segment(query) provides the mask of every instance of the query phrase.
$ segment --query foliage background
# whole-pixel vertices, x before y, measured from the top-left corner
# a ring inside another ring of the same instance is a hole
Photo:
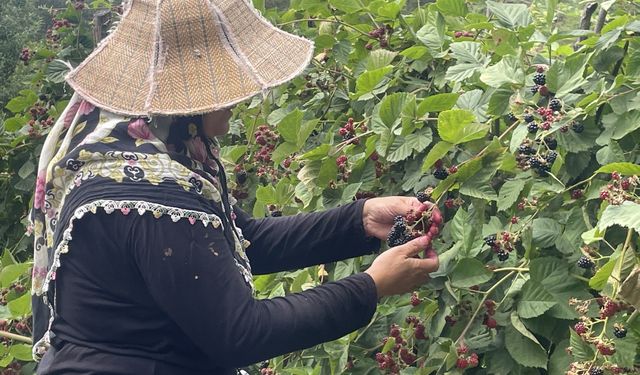
[[[269,368],[283,374],[379,373],[375,355],[393,348],[381,342],[396,322],[407,345],[419,359],[414,365],[400,365],[403,374],[459,373],[457,347],[479,354],[479,366],[465,371],[480,374],[563,374],[574,364],[574,375],[602,367],[606,373],[638,373],[640,328],[638,291],[629,287],[638,281],[638,233],[640,229],[640,205],[634,189],[623,191],[610,172],[618,171],[624,179],[640,174],[640,95],[639,1],[605,1],[595,10],[589,30],[577,30],[586,1],[519,1],[285,0],[253,2],[272,23],[316,41],[316,58],[305,74],[261,99],[239,106],[222,154],[230,170],[247,171],[247,182],[231,178],[235,195],[257,217],[280,211],[287,215],[333,207],[357,197],[395,194],[410,195],[434,186],[432,197],[440,206],[447,220],[437,249],[443,266],[417,295],[423,302],[413,307],[408,295],[384,299],[370,325],[346,337],[269,361]],[[30,336],[29,277],[30,238],[24,234],[39,151],[50,121],[60,113],[71,93],[63,81],[67,61],[77,65],[94,47],[94,15],[109,10],[103,20],[105,32],[118,18],[117,1],[7,0],[0,3],[0,158],[0,241],[2,248],[0,328],[5,337],[0,348],[0,364],[5,374],[34,372],[26,337]],[[372,256],[256,278],[261,299],[293,293],[366,269]],[[550,98],[530,91],[537,66],[544,67],[548,90],[564,104],[547,129],[529,133],[523,115],[548,106]],[[528,137],[536,155],[548,156],[549,138],[558,142],[556,158],[542,175],[524,165],[520,146]],[[514,249],[503,263],[483,240],[493,234],[499,237],[508,232]],[[272,150],[263,150],[253,133],[263,123],[280,135]],[[626,300],[624,308],[613,316],[601,318],[599,303]],[[437,159],[458,169],[442,182],[432,175]],[[357,145],[337,134],[351,116],[355,120]],[[414,325],[404,322],[407,315],[417,316],[427,328],[428,340],[417,339]],[[495,301],[496,329],[486,326],[486,299]],[[586,270],[575,265],[580,256],[592,257],[596,266]],[[616,354],[604,356],[595,348],[599,341],[616,348]],[[590,302],[579,314],[569,303],[571,297]],[[590,326],[588,335],[578,335],[573,327],[580,320]],[[626,326],[627,338],[619,339],[613,335],[614,324]],[[369,36],[371,31],[389,25],[381,39]],[[28,63],[18,60],[24,47],[30,49]],[[344,154],[348,162],[341,168],[335,161]],[[262,152],[269,155],[269,161],[255,157]],[[584,131],[576,132],[573,124],[582,124]],[[601,200],[601,189],[610,193]]]

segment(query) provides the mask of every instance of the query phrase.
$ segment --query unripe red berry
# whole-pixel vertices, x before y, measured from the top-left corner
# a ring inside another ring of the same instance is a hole
[[[511,221],[512,224],[517,224],[519,219],[518,218],[517,216],[512,216]]]
[[[456,367],[459,369],[465,369],[467,368],[469,364],[467,360],[468,359],[463,358],[459,358],[456,363]]]
[[[583,322],[579,322],[574,325],[574,330],[575,330],[577,334],[581,335],[587,332],[588,330],[584,323]]]

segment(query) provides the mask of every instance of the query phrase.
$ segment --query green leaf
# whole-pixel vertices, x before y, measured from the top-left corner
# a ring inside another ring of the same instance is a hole
[[[358,183],[350,184],[344,188],[342,195],[342,201],[346,202],[351,201],[359,190],[362,185],[361,181]]]
[[[51,82],[56,84],[64,82],[67,74],[70,70],[71,66],[67,63],[61,60],[54,60],[47,65],[46,74],[46,79]]]
[[[587,82],[583,77],[585,68],[591,55],[589,54],[576,54],[567,58],[566,61],[560,60],[556,60],[556,61],[547,72],[547,84],[550,91],[556,93],[556,97],[562,97],[579,88]]]
[[[611,275],[612,272],[615,266],[616,260],[615,258],[610,258],[605,265],[599,268],[589,281],[589,286],[593,289],[600,291],[606,286],[607,281]]]
[[[470,112],[465,110],[455,109],[441,112],[438,118],[438,132],[443,141],[455,144],[459,144],[484,137],[488,130],[487,126],[476,123],[476,117]]]
[[[570,330],[570,345],[572,348],[572,354],[576,361],[591,361],[594,357],[594,352],[591,345],[584,341],[581,336],[577,334],[574,330]]]
[[[4,129],[8,132],[14,132],[19,130],[28,122],[23,118],[25,117],[17,116],[15,117],[6,119],[3,123]]]
[[[426,131],[410,134],[405,137],[397,137],[393,144],[387,157],[387,161],[392,162],[396,162],[407,159],[408,157],[412,155],[413,151],[421,152],[431,143],[432,139],[431,133],[429,127]]]
[[[520,302],[518,304],[518,314],[523,318],[531,318],[539,316],[543,314],[557,303],[552,295],[547,292],[541,284],[534,280],[528,280],[525,284],[522,290],[522,294]]]
[[[618,140],[640,128],[640,111],[634,110],[636,111],[631,111],[622,115],[618,115],[611,113],[603,116],[602,121],[605,129],[596,140],[597,144],[602,145],[608,144],[611,139]]]
[[[284,142],[279,145],[274,151],[272,155],[272,160],[273,158],[274,163],[278,164],[285,160],[285,159],[300,149],[295,144],[288,142]]]
[[[478,178],[476,179],[471,179],[467,181],[462,184],[459,190],[461,194],[472,197],[485,200],[494,201],[498,200],[498,197],[496,193],[487,181]]]
[[[621,367],[629,368],[633,368],[635,363],[636,353],[636,348],[638,344],[638,340],[628,336],[628,339],[616,340],[615,344],[616,352],[610,357],[610,361],[616,364]]]
[[[31,269],[32,263],[20,263],[18,264],[13,264],[3,267],[0,273],[0,284],[3,288],[7,288],[21,277],[27,275],[27,271]]]
[[[400,53],[401,56],[407,57],[407,58],[416,60],[419,59],[429,52],[427,48],[423,46],[416,45],[406,49],[401,52]]]
[[[541,247],[549,247],[553,246],[555,242],[558,237],[562,232],[562,226],[555,220],[548,218],[538,218],[533,220],[533,240],[535,244]]]
[[[482,284],[492,279],[493,273],[488,270],[482,262],[474,258],[463,258],[457,263],[450,276],[452,286],[460,288],[469,287]]]
[[[422,100],[418,106],[418,112],[421,116],[431,112],[440,112],[451,109],[456,103],[460,95],[456,93],[443,93],[429,96]]]
[[[384,49],[377,49],[379,50],[372,51],[369,56],[368,61],[367,70],[371,71],[374,70],[383,68],[389,66],[394,59],[399,53],[391,51]]]
[[[342,11],[346,13],[354,13],[362,9],[361,3],[357,1],[349,0],[329,0],[329,4],[335,8]]]
[[[18,176],[23,179],[27,178],[35,172],[36,167],[33,161],[31,160],[27,160],[18,171]]]
[[[319,119],[312,119],[312,120],[304,122],[298,132],[297,137],[297,147],[302,148],[305,144],[308,138],[315,128],[319,121]]]
[[[617,172],[623,175],[627,176],[640,175],[640,165],[635,164],[626,162],[619,162],[617,163],[611,163],[604,166],[598,169],[595,173],[608,173]]]
[[[27,344],[12,344],[8,352],[16,359],[23,361],[32,361],[33,359],[32,354],[31,345]]]
[[[512,205],[516,203],[518,199],[520,194],[526,185],[525,180],[514,180],[509,180],[504,183],[500,190],[497,205],[498,210],[505,211],[509,209]]]
[[[374,108],[372,120],[372,130],[377,134],[383,134],[398,127],[402,123],[403,112],[405,112],[405,107],[412,104],[415,105],[415,97],[406,93],[395,93],[390,95],[385,96],[379,104]]]
[[[522,366],[530,367],[534,367],[546,369],[547,365],[547,353],[537,340],[533,334],[526,329],[515,313],[511,314],[512,325],[508,325],[505,329],[505,347],[513,359]]]
[[[431,148],[424,161],[421,170],[425,172],[439,159],[445,156],[454,146],[453,144],[445,141],[440,141]]]
[[[323,159],[327,156],[331,149],[331,146],[328,144],[323,144],[311,150],[300,156],[301,159],[310,160],[319,160]]]
[[[7,306],[13,318],[24,317],[31,313],[31,293],[25,293],[24,295],[8,302]]]
[[[608,205],[601,216],[598,227],[601,231],[613,225],[619,225],[623,227],[631,228],[640,233],[640,204],[629,201],[625,201],[620,205]]]
[[[493,1],[487,1],[486,3],[487,7],[496,17],[501,24],[507,28],[512,29],[528,26],[532,21],[529,11],[526,5],[522,4],[516,4],[500,3]]]
[[[298,129],[300,128],[304,114],[303,112],[296,108],[296,109],[285,116],[278,124],[277,128],[284,140],[292,143],[297,145],[298,137]]]
[[[256,192],[256,199],[261,203],[265,205],[270,204],[274,204],[278,203],[277,201],[275,189],[273,186],[270,185],[266,186],[259,186]]]
[[[28,90],[21,90],[21,95],[10,100],[7,104],[5,108],[14,113],[20,113],[26,111],[27,109],[35,104],[38,98],[35,92]]]
[[[492,87],[498,88],[504,85],[511,85],[524,86],[525,78],[524,72],[518,59],[513,56],[505,56],[500,62],[485,69],[480,78],[483,82]]]
[[[463,17],[467,15],[468,11],[466,4],[464,0],[437,0],[436,3],[437,8],[445,15]]]
[[[354,95],[355,99],[362,98],[365,94],[369,94],[381,85],[387,74],[393,71],[393,66],[388,66],[382,68],[370,71],[366,71],[357,78],[356,83],[356,92]]]

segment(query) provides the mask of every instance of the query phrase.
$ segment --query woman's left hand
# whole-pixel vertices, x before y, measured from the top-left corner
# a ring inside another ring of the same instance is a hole
[[[388,235],[392,228],[394,217],[399,215],[404,216],[412,209],[416,210],[424,204],[431,206],[434,204],[427,202],[422,204],[416,197],[409,197],[394,196],[390,197],[371,198],[365,202],[363,210],[363,223],[366,235],[375,237],[381,240],[386,240]],[[435,206],[433,210],[439,210]]]

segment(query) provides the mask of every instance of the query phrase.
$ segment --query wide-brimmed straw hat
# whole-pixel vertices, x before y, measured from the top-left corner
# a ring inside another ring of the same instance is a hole
[[[313,43],[306,39],[284,32],[271,24],[259,14],[247,0],[128,0],[121,23],[85,61],[67,75],[67,81],[75,91],[88,101],[111,112],[134,116],[199,114],[230,107],[270,88],[281,84],[300,74],[309,63],[313,53]]]

